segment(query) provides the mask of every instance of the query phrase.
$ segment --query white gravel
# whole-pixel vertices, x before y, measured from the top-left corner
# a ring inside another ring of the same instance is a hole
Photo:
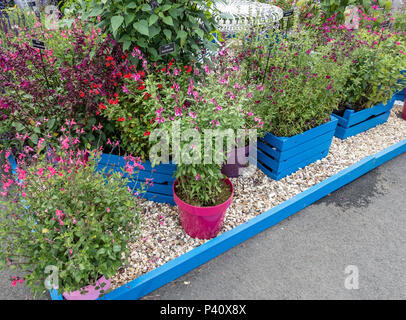
[[[396,102],[387,123],[345,140],[334,138],[329,155],[325,158],[314,163],[277,182],[269,178],[258,169],[252,176],[232,179],[235,191],[233,202],[227,212],[221,233],[228,231],[273,207],[274,207],[368,156],[379,152],[401,141],[406,139],[406,121],[401,118],[403,102]],[[180,224],[177,208],[166,204],[160,204],[149,201],[142,201],[141,205],[142,209],[143,222],[140,239],[130,245],[131,251],[130,264],[120,269],[118,273],[112,278],[112,289],[121,286],[208,241],[190,238],[183,230]]]

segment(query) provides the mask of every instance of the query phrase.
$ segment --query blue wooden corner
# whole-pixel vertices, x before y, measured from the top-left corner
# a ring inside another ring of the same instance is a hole
[[[336,129],[335,136],[341,139],[345,139],[349,137],[354,136],[386,122],[390,116],[390,112],[393,106],[396,99],[394,95],[390,100],[385,103],[381,103],[370,108],[366,109],[356,112],[350,109],[345,110],[343,117],[335,114],[332,115],[338,119],[338,124]]]
[[[347,184],[353,181],[384,163],[405,152],[406,152],[406,139],[372,156],[367,157],[355,164],[294,197],[237,227],[220,235],[215,238],[177,258],[168,262],[163,265],[116,289],[100,298],[102,300],[134,300],[146,295],[192,270],[241,243],[261,232],[273,226],[317,201]],[[50,290],[52,300],[63,300],[62,296],[58,294],[56,290]]]

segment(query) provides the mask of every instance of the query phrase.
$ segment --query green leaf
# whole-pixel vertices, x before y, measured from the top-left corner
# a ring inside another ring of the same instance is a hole
[[[131,13],[127,14],[125,16],[125,24],[128,25],[135,19],[135,15]]]
[[[140,33],[144,35],[149,36],[149,32],[148,23],[145,19],[143,19],[137,22],[133,25],[136,30]]]
[[[149,18],[149,26],[150,26],[156,23],[158,19],[158,16],[154,14],[152,14]]]
[[[17,122],[13,122],[13,124],[12,124],[16,129],[17,131],[21,131],[25,128],[24,127],[21,123]]]
[[[164,5],[159,8],[161,12],[162,11],[166,11],[172,8],[172,5],[166,4]]]
[[[151,6],[148,4],[143,4],[141,8],[141,10],[145,12],[150,11],[152,10]]]
[[[116,32],[120,26],[121,26],[124,21],[124,20],[123,16],[113,16],[111,19],[111,25],[113,32],[113,33],[117,33]]]
[[[131,41],[124,41],[123,44],[123,50],[126,51],[130,48],[131,44]]]
[[[152,47],[148,47],[148,49],[147,49],[150,54],[154,57],[158,56],[158,53],[156,49]]]
[[[152,26],[150,27],[149,28],[149,34],[150,38],[152,38],[157,35],[161,32],[161,28],[158,26]]]
[[[167,24],[168,25],[174,26],[173,25],[173,21],[171,16],[165,16],[163,17],[162,18],[163,22]]]
[[[177,38],[181,38],[180,39],[184,40],[186,39],[188,34],[183,30],[179,30],[177,36]]]
[[[103,9],[101,8],[95,8],[90,12],[89,17],[93,17],[101,15],[103,13]]]
[[[201,38],[205,37],[204,36],[204,31],[202,29],[198,28],[196,30],[195,28],[195,33]]]
[[[171,40],[172,36],[172,32],[168,29],[164,29],[163,32],[168,40]]]
[[[38,143],[38,139],[39,139],[37,134],[34,134],[30,136],[30,140],[36,145]]]
[[[55,119],[51,119],[47,122],[47,126],[48,130],[51,130],[54,126],[56,121]]]
[[[130,2],[126,7],[126,8],[131,9],[135,9],[137,7],[137,3],[134,1],[132,2]]]

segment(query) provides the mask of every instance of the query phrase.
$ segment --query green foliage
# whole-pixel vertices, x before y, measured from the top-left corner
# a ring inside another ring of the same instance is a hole
[[[116,1],[104,0],[78,0],[71,8],[73,12],[78,13],[85,19],[100,17],[100,26],[108,33],[113,35],[115,39],[123,44],[124,50],[130,50],[137,45],[143,52],[148,53],[150,60],[165,60],[166,58],[159,55],[159,47],[169,43],[175,42],[175,52],[169,55],[185,62],[189,62],[200,55],[202,51],[214,45],[209,41],[211,32],[215,30],[215,25],[212,13],[216,11],[211,1],[203,0],[179,0],[175,1],[167,0],[148,1],[142,0],[120,0]]]
[[[354,51],[351,69],[351,73],[345,85],[345,90],[341,104],[347,104],[356,109],[362,109],[371,107],[382,102],[388,101],[392,96],[394,92],[405,87],[399,80],[406,77],[399,72],[406,69],[406,61],[405,56],[406,48],[405,35],[394,35],[389,32],[377,34],[363,30],[358,33],[359,38],[356,38],[360,43]]]

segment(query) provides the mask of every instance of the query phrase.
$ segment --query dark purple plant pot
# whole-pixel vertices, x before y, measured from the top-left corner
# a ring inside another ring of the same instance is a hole
[[[248,157],[251,146],[250,145],[245,147],[235,148],[227,155],[227,163],[223,165],[222,169],[222,173],[226,175],[227,177],[232,178],[239,177],[242,171],[242,168],[246,167],[248,164]],[[241,158],[241,154],[242,155],[246,156],[243,158],[245,159],[239,159],[238,154],[240,154],[240,158]],[[242,161],[243,163],[240,162]]]

